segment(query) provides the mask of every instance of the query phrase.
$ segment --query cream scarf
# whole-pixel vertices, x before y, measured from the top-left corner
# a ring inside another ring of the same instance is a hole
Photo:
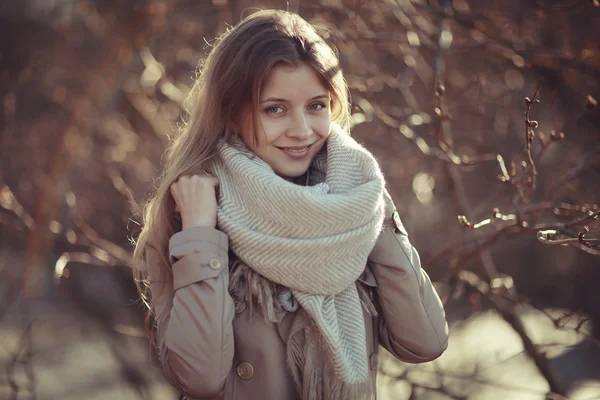
[[[364,321],[361,305],[355,282],[364,270],[369,255],[381,230],[384,214],[384,179],[377,163],[373,156],[346,133],[334,127],[323,150],[316,156],[311,165],[309,186],[300,186],[287,181],[276,175],[268,164],[248,151],[223,143],[219,144],[220,160],[213,162],[212,171],[219,180],[219,204],[218,213],[219,229],[228,234],[231,248],[240,261],[265,278],[290,290],[317,330],[336,377],[352,386],[369,381],[369,372]]]

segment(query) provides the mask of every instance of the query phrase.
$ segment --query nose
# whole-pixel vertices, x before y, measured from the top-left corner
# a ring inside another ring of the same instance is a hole
[[[300,113],[294,117],[287,131],[287,136],[298,139],[304,139],[308,137],[312,132],[312,130],[308,116],[304,113]]]

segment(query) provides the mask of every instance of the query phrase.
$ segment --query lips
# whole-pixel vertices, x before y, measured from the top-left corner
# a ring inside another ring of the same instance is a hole
[[[304,146],[300,146],[276,147],[279,149],[284,153],[289,156],[296,159],[302,158],[307,155],[312,144]]]
[[[278,148],[282,150],[296,151],[303,150],[312,146],[312,144],[308,145],[302,146],[293,146],[281,147],[275,146]]]

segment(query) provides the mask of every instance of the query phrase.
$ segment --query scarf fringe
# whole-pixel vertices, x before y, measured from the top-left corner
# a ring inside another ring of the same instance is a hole
[[[363,271],[381,229],[384,218],[385,200],[383,195],[385,181],[376,159],[362,146],[334,124],[325,145],[313,159],[309,168],[308,186],[297,185],[278,176],[268,163],[258,157],[250,157],[236,147],[240,139],[236,138],[230,143],[220,141],[218,148],[220,156],[211,164],[211,171],[219,180],[218,216],[220,229],[228,235],[230,247],[235,256],[268,280],[281,285],[279,294],[275,286],[262,284],[260,280],[249,277],[248,289],[263,296],[256,301],[265,306],[265,319],[275,319],[274,311],[278,305],[291,312],[300,305],[308,314],[325,341],[325,350],[331,358],[334,371],[345,382],[359,383],[368,379],[370,371],[365,346],[365,329],[360,297],[354,283]],[[290,295],[297,301],[288,303]]]
[[[287,343],[287,364],[302,400],[371,400],[375,398],[374,385],[370,375],[367,381],[357,384],[350,384],[339,379],[333,371],[332,363],[325,346],[325,341],[320,332],[305,310],[300,309],[296,314]],[[232,264],[230,272],[230,279],[229,292],[237,306],[246,301],[251,319],[253,314],[253,305],[259,306],[259,310],[266,322],[277,324],[281,322],[277,317],[276,313],[282,310],[276,299],[278,285],[265,278],[239,260]],[[376,309],[367,291],[361,285],[357,285],[361,303],[371,316],[377,315]]]
[[[263,316],[266,322],[278,323],[276,313],[282,309],[275,300],[277,289],[277,285],[262,276],[239,260],[236,260],[230,269],[230,275],[229,292],[233,299],[236,305],[236,310],[244,301],[248,307],[250,317],[252,319],[254,302],[259,305]]]

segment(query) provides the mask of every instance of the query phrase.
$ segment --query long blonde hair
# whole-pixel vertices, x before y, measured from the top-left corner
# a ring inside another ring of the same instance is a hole
[[[241,121],[243,108],[252,105],[254,110],[252,123],[257,127],[257,114],[260,91],[264,81],[273,67],[280,64],[296,66],[305,63],[316,71],[322,83],[332,96],[332,121],[345,128],[349,125],[348,89],[340,69],[338,57],[309,23],[294,13],[276,10],[263,10],[250,15],[217,39],[211,51],[199,66],[196,79],[191,88],[184,107],[187,117],[166,149],[163,169],[154,191],[143,209],[142,229],[136,240],[133,258],[133,273],[141,298],[151,312],[151,308],[148,301],[150,293],[144,267],[146,250],[149,245],[158,253],[163,266],[161,274],[166,283],[173,280],[168,247],[169,238],[179,229],[175,216],[175,204],[170,192],[170,185],[182,176],[199,173],[204,170],[210,170],[210,162],[217,157],[217,145],[220,139],[231,143]]]

